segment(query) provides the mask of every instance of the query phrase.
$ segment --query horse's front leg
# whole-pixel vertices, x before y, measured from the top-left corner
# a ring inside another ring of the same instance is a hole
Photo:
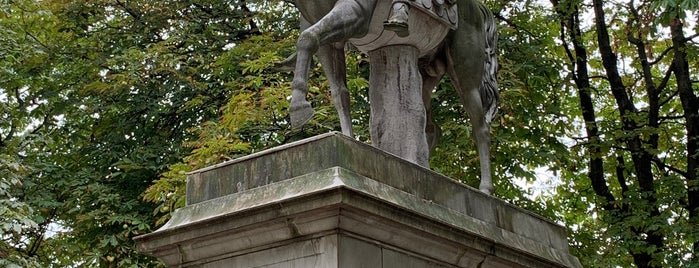
[[[298,128],[302,126],[312,118],[313,110],[310,103],[306,98],[308,90],[308,79],[312,57],[318,49],[318,45],[317,41],[311,40],[303,40],[301,37],[307,31],[303,31],[297,42],[296,65],[295,64],[294,78],[292,84],[292,96],[289,111],[292,128]],[[307,37],[303,39],[309,39]]]
[[[297,59],[292,87],[292,98],[290,106],[290,113],[292,128],[296,128],[300,127],[311,119],[313,112],[310,103],[306,100],[306,95],[308,91],[308,79],[312,57],[318,50],[322,46],[337,42],[344,42],[350,38],[363,36],[367,32],[375,4],[375,0],[338,0],[332,10],[316,23],[305,30],[301,32],[297,44]]]

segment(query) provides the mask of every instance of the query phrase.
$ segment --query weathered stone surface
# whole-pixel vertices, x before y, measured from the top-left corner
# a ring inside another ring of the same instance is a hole
[[[371,62],[369,83],[370,117],[370,132],[373,145],[383,150],[402,157],[421,166],[429,167],[429,150],[425,131],[426,119],[426,112],[422,94],[422,80],[418,66],[418,49],[412,46],[404,45],[382,47],[368,53]]]
[[[568,253],[565,229],[545,219],[414,164],[336,133],[330,133],[256,154],[192,173],[188,185],[188,205],[176,211],[169,223],[153,233],[136,238],[140,251],[160,257],[169,266],[196,267],[470,267],[580,267],[577,259]]]

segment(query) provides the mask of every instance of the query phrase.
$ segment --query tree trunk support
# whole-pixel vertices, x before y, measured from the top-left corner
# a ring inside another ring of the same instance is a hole
[[[404,45],[393,45],[379,48],[369,53],[371,63],[370,67],[369,94],[371,111],[370,118],[370,133],[372,144],[378,148],[394,154],[419,165],[429,168],[429,151],[425,133],[426,113],[422,98],[422,79],[418,67],[418,49],[412,46]]]

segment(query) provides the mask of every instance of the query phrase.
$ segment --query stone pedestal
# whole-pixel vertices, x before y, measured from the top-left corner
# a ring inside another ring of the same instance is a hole
[[[569,254],[565,229],[543,218],[380,150],[334,132],[302,141],[285,145],[191,173],[188,178],[187,205],[175,212],[167,224],[155,232],[135,238],[140,251],[159,257],[170,267],[312,267],[323,268],[388,267],[407,268],[442,267],[581,267],[577,259]]]

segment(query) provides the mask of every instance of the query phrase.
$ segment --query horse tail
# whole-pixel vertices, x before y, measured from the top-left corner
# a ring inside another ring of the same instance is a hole
[[[479,5],[484,18],[484,30],[486,38],[484,69],[483,78],[481,82],[480,89],[481,100],[485,113],[485,119],[488,124],[492,121],[498,111],[499,94],[499,90],[496,76],[498,71],[497,52],[497,48],[498,34],[494,17],[490,10],[482,4]]]

